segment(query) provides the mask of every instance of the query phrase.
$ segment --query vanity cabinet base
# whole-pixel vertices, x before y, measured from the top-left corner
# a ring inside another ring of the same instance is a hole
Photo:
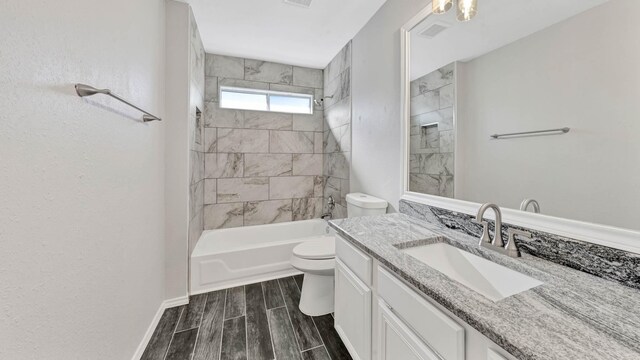
[[[335,328],[354,360],[516,360],[511,355],[446,309],[395,275],[376,260],[336,235],[335,306]]]

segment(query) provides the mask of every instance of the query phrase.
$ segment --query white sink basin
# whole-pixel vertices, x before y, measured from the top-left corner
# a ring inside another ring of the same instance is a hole
[[[460,283],[494,301],[500,300],[543,284],[542,282],[513,270],[445,243],[438,243],[429,245],[407,248],[402,251]]]

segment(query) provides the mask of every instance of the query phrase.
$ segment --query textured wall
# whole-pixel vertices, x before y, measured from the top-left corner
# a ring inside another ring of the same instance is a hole
[[[324,103],[325,110],[324,155],[324,162],[325,188],[324,193],[325,203],[329,196],[333,196],[336,206],[333,214],[335,218],[343,218],[347,216],[346,205],[346,196],[349,192],[350,186],[351,138],[351,41],[332,59],[324,71],[324,93],[332,98],[327,98]]]
[[[73,84],[78,81],[109,89],[164,118],[164,0],[129,0],[97,1],[61,0],[52,3],[32,0],[4,0],[0,12],[0,113],[0,338],[0,359],[130,359],[164,298],[164,122],[141,123],[141,113],[103,95],[82,99],[75,94]]]
[[[452,63],[410,82],[410,133],[409,146],[410,150],[409,189],[411,191],[447,197],[454,197],[454,136],[455,72],[455,64]]]
[[[190,65],[190,92],[188,122],[189,130],[189,144],[190,154],[189,158],[190,176],[189,201],[189,226],[188,241],[190,254],[198,240],[204,228],[204,122],[205,66],[205,53],[201,38],[192,12],[190,12],[190,47],[189,51]]]
[[[190,252],[203,230],[203,178],[204,168],[202,148],[202,125],[198,124],[197,109],[203,109],[204,85],[204,52],[196,24],[188,4],[175,1],[167,1],[166,80],[167,88],[166,105],[167,115],[165,120],[166,132],[165,170],[166,206],[165,220],[166,229],[166,299],[173,299],[186,296],[188,292],[188,261]]]
[[[204,185],[204,224],[206,229],[246,226],[306,219],[318,217],[322,209],[323,183],[323,112],[321,108],[316,108],[313,115],[305,115],[222,109],[218,105],[218,86],[228,86],[313,94],[317,98],[322,97],[323,79],[322,70],[312,69],[254,60],[207,54],[205,70],[206,74],[204,124],[204,148],[205,152]]]
[[[401,141],[402,118],[401,113],[400,28],[410,19],[431,2],[426,0],[388,0],[357,35],[352,39],[352,90],[353,120],[352,124],[353,138],[351,181],[351,190],[367,193],[389,201],[389,211],[396,209],[403,189],[403,159]]]

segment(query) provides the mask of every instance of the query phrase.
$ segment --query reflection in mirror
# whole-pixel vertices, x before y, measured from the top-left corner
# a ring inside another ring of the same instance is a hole
[[[503,207],[631,229],[640,230],[640,66],[640,24],[636,17],[640,10],[640,0],[566,0],[561,2],[548,0],[483,0],[481,10],[471,22],[457,22],[454,10],[443,14],[430,14],[409,32],[409,96],[408,191],[481,203],[494,202]],[[522,132],[537,132],[494,138],[494,134],[509,134]]]
[[[410,81],[410,163],[409,190],[438,196],[453,197],[454,193],[454,133],[453,129],[454,83],[455,65],[452,63]]]

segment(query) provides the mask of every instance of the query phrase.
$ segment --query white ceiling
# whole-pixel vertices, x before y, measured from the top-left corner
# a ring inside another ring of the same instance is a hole
[[[442,15],[433,14],[428,17],[411,31],[411,76],[412,80],[435,70],[454,61],[467,61],[482,55],[527,36],[608,1],[609,0],[478,0],[478,15],[469,22],[458,22],[455,17],[455,8]],[[445,22],[452,26],[432,39],[428,39],[417,34],[432,24],[439,22]]]
[[[281,0],[181,0],[191,4],[206,51],[212,53],[242,57],[316,68],[324,68],[339,51],[370,19],[386,0],[313,0],[309,9],[286,4]]]

